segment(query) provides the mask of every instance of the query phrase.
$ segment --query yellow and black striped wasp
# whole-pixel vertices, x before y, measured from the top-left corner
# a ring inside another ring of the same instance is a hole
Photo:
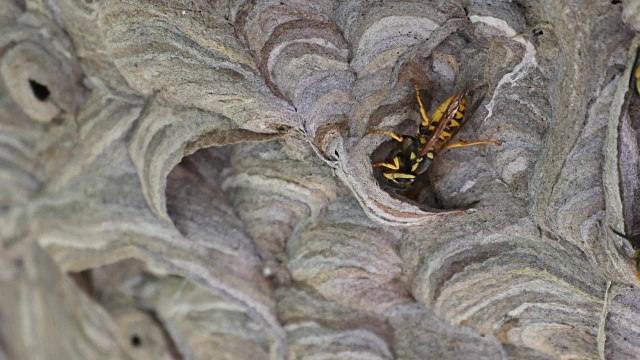
[[[490,144],[501,145],[499,141],[492,140],[482,141],[466,141],[450,142],[464,124],[468,113],[468,98],[474,95],[473,92],[465,90],[458,92],[444,101],[435,111],[430,120],[423,105],[417,83],[412,80],[420,110],[422,120],[418,127],[416,136],[398,135],[393,132],[372,129],[370,133],[389,135],[398,142],[385,161],[373,164],[373,168],[380,167],[387,168],[381,173],[393,187],[407,189],[415,180],[417,175],[424,173],[429,167],[437,155],[446,149],[468,146]],[[483,97],[474,102],[476,108],[481,101]]]

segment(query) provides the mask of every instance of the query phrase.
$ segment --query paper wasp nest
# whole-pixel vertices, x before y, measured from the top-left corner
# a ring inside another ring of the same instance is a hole
[[[252,1],[0,0],[0,359],[462,359],[556,359],[635,358],[640,351],[638,289],[633,244],[615,233],[636,235],[638,186],[638,93],[630,87],[638,43],[633,26],[638,23],[636,6],[622,2],[540,1],[344,1],[258,0]],[[503,146],[454,149],[441,154],[426,172],[433,188],[414,197],[388,189],[370,165],[384,154],[386,138],[368,130],[414,131],[420,116],[410,80],[417,80],[429,111],[463,86],[485,86],[486,96],[457,137],[500,140]],[[438,208],[423,199],[426,193],[437,200]]]

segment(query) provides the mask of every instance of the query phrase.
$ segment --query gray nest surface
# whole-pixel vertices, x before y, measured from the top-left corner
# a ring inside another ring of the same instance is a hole
[[[638,1],[270,0],[0,0],[0,359],[636,359],[640,353],[640,293],[634,254],[640,227],[639,97],[633,80],[640,18]],[[368,130],[413,131],[421,116],[410,80],[417,80],[429,111],[463,86],[484,86],[486,95],[457,137],[466,140],[496,139],[503,145],[453,149],[439,155],[415,192],[396,192],[370,165],[388,155],[391,140]]]

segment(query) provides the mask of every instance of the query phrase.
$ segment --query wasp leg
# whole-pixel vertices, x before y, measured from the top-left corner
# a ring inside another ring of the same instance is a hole
[[[415,179],[415,175],[411,174],[399,173],[398,173],[387,172],[383,173],[384,177],[396,183],[410,183],[414,181]]]
[[[411,79],[411,81],[415,90],[418,103],[420,108],[420,112],[423,120],[421,124],[423,126],[429,126],[430,121],[426,113],[426,111],[421,100],[421,99],[417,82],[413,79]]]
[[[453,148],[469,146],[478,145],[482,145],[493,144],[498,146],[502,145],[500,141],[492,140],[488,140],[486,141],[461,141],[453,143],[446,145],[446,148],[449,149]]]
[[[372,167],[385,167],[394,170],[398,170],[400,167],[399,161],[398,157],[394,157],[393,162],[393,164],[384,162],[372,164]]]
[[[369,133],[373,133],[386,135],[390,135],[391,137],[399,142],[401,142],[403,141],[403,137],[392,132],[379,130],[375,129],[371,129],[370,131],[369,129]]]

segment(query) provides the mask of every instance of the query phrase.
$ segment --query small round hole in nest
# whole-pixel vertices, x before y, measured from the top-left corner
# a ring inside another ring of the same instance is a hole
[[[142,346],[142,340],[138,335],[134,334],[130,336],[130,343],[132,346],[137,348]]]
[[[50,92],[46,85],[41,84],[35,80],[29,79],[28,81],[32,91],[34,95],[38,100],[42,101],[46,101],[50,95]]]

